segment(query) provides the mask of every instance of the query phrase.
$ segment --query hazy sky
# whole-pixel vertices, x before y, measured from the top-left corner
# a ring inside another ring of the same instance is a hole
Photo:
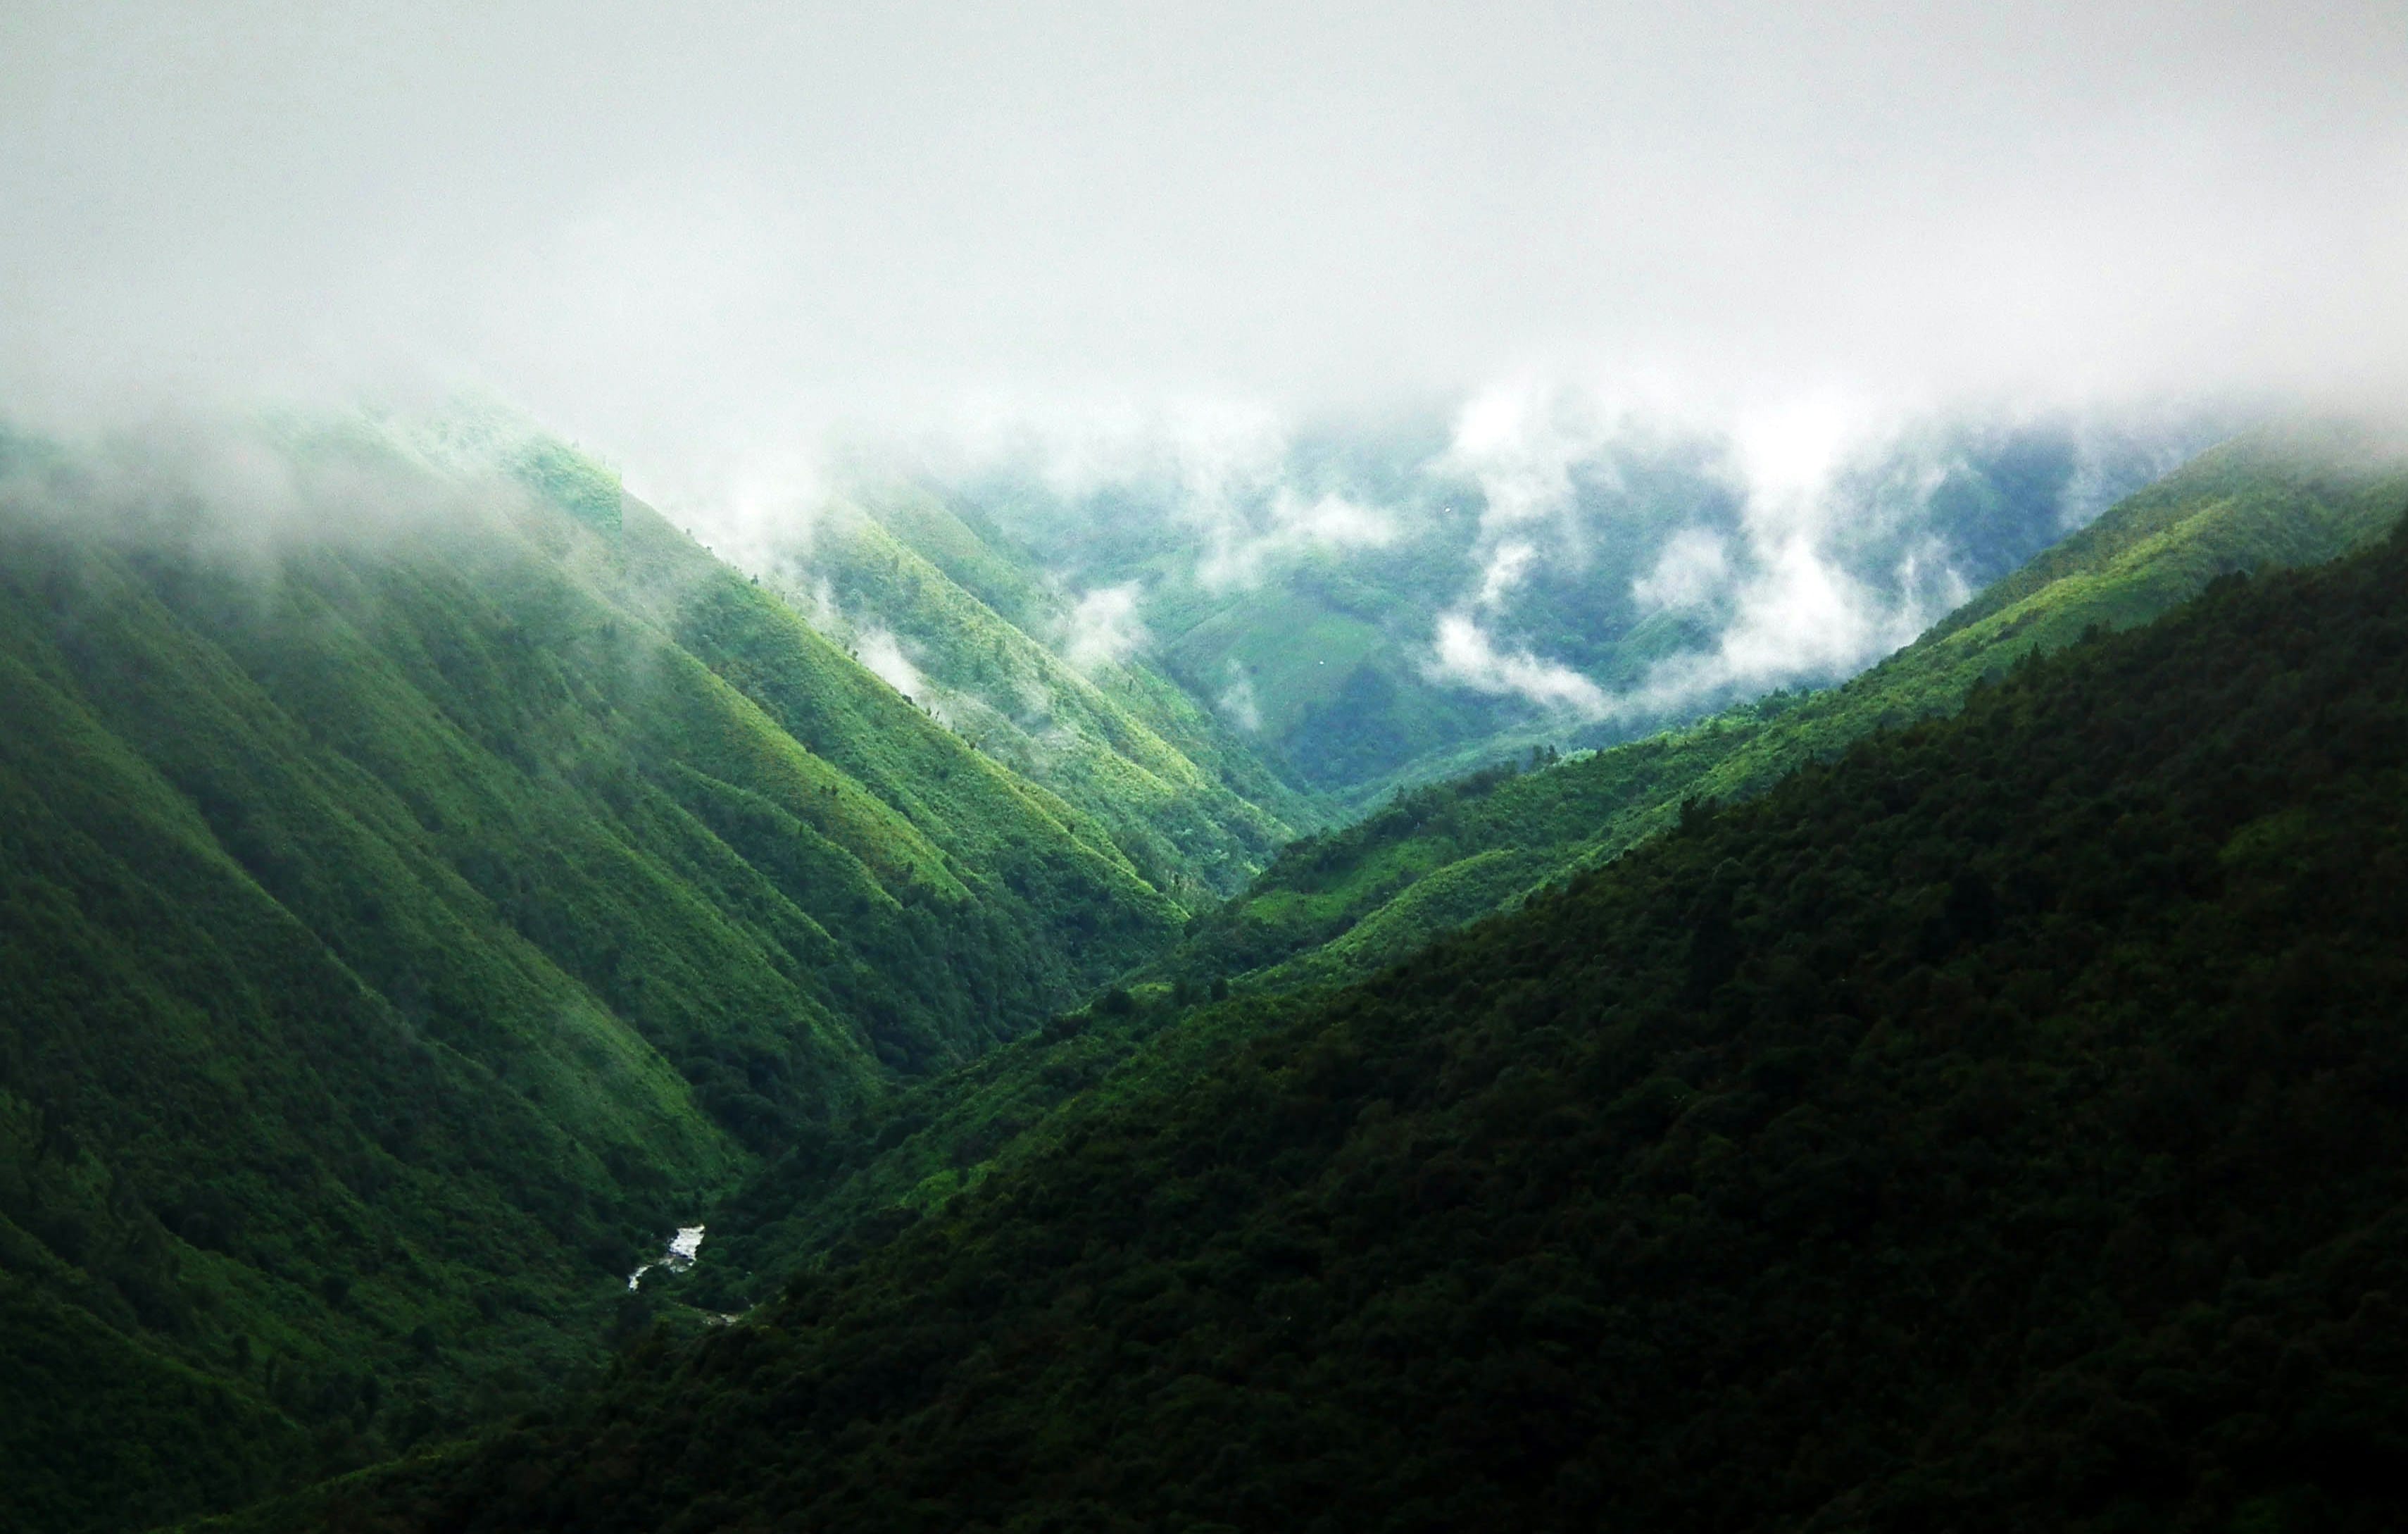
[[[1125,5],[104,4],[10,0],[0,22],[0,411],[38,419],[198,392],[235,398],[479,381],[644,472],[849,426],[961,432],[1003,417],[1068,420],[1229,405],[1283,413],[1426,407],[1537,379],[1636,397],[1746,404],[1838,392],[1889,400],[2028,404],[2229,392],[2267,399],[2379,401],[2408,384],[2408,7],[2391,4],[1969,5]]]

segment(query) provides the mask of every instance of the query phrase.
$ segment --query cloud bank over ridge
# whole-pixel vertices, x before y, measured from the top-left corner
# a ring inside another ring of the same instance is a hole
[[[1368,565],[1468,531],[1445,596],[1411,615],[1426,675],[1580,719],[1640,718],[1741,690],[1838,676],[1899,641],[1983,574],[1977,537],[1930,509],[1955,481],[1931,422],[2106,421],[2286,407],[2394,410],[2408,394],[2408,31],[2386,4],[1916,7],[1896,0],[1465,7],[1412,1],[1131,8],[1068,2],[978,12],[942,5],[341,4],[34,2],[0,15],[0,415],[63,432],[175,410],[374,399],[405,410],[467,387],[503,398],[624,469],[629,486],[747,563],[802,558],[818,508],[864,470],[967,482],[1025,471],[1063,498],[1168,520],[1207,590],[1246,593],[1300,568]],[[1086,580],[1072,640],[1093,665],[1147,643],[1152,586],[1110,571]],[[1436,441],[1387,442],[1383,475],[1298,464],[1304,437],[1436,419]],[[1631,618],[1656,646],[1638,675],[1578,652],[1583,624]],[[1266,707],[1242,675],[1213,678],[1233,719]],[[2100,497],[2072,483],[2056,494],[2078,521]],[[2100,495],[2129,479],[2092,453]]]

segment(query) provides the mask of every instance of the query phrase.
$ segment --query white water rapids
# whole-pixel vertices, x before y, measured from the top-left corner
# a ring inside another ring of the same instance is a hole
[[[706,1226],[680,1227],[667,1243],[666,1251],[660,1259],[641,1265],[628,1276],[627,1287],[630,1292],[638,1290],[645,1273],[656,1268],[665,1268],[673,1272],[683,1272],[695,1266],[705,1233]]]

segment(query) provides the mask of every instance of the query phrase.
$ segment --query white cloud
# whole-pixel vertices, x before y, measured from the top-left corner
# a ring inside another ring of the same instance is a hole
[[[1871,597],[1802,536],[1792,536],[1771,550],[1760,572],[1740,592],[1738,617],[1722,634],[1713,665],[1728,681],[1759,687],[1803,676],[1846,668],[1869,655],[1897,618],[1882,613]],[[1895,636],[1899,644],[1913,637],[1912,628]]]
[[[1216,698],[1217,709],[1227,722],[1247,734],[1259,733],[1264,723],[1253,679],[1240,663],[1233,658],[1228,665],[1229,681]]]
[[[1860,452],[1879,418],[1867,403],[1824,389],[1742,410],[1731,428],[1733,452],[1748,491],[1752,515],[1792,523],[1813,510],[1833,478],[1853,452]]]
[[[1539,554],[1538,547],[1527,539],[1511,538],[1498,543],[1489,552],[1477,582],[1474,599],[1477,606],[1484,609],[1492,609],[1502,606],[1524,579]]]
[[[1536,521],[1564,509],[1572,499],[1572,467],[1593,458],[1612,433],[1592,397],[1577,391],[1526,384],[1490,389],[1470,399],[1458,415],[1454,438],[1440,466],[1478,483],[1484,498],[1483,526],[1493,532]]]
[[[896,636],[883,627],[873,626],[860,631],[855,648],[860,663],[900,693],[922,705],[933,705],[924,676],[904,652]]]
[[[1382,548],[1393,543],[1398,533],[1394,515],[1331,492],[1311,500],[1283,485],[1274,497],[1271,513],[1274,529],[1268,538],[1297,548],[1336,551]]]
[[[1435,680],[1498,695],[1517,695],[1543,708],[1563,711],[1585,720],[1601,719],[1612,710],[1609,698],[1592,681],[1565,666],[1539,658],[1526,650],[1502,651],[1470,614],[1452,611],[1439,618],[1428,672]]]
[[[1392,513],[1332,492],[1310,498],[1284,482],[1258,490],[1249,505],[1225,500],[1189,502],[1185,515],[1201,525],[1207,539],[1197,565],[1197,578],[1210,591],[1256,587],[1277,568],[1298,558],[1320,552],[1340,553],[1390,546],[1398,536],[1398,519]],[[1267,472],[1283,472],[1283,464]]]
[[[1733,616],[1708,648],[1668,656],[1652,667],[1639,686],[1603,700],[1597,716],[1641,721],[1674,718],[1724,700],[1793,684],[1821,684],[1853,673],[1903,645],[1971,593],[1928,542],[1909,547],[1894,575],[1899,595],[1891,598],[1853,577],[1801,531],[1756,552],[1756,566],[1729,590]]]
[[[1725,589],[1732,573],[1725,538],[1705,528],[1687,527],[1675,534],[1667,543],[1650,572],[1633,582],[1632,595],[1641,608],[1651,610],[1689,610],[1708,607]]]
[[[1149,641],[1149,636],[1139,617],[1140,589],[1134,581],[1086,592],[1073,606],[1067,618],[1061,652],[1069,665],[1084,673],[1105,665],[1122,663]]]

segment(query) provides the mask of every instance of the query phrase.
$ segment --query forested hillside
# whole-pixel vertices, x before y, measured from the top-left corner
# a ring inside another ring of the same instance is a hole
[[[622,495],[615,477],[556,443],[359,425],[268,430],[198,463],[154,444],[82,452],[0,438],[0,1476],[11,1518],[38,1528],[137,1526],[251,1498],[304,1472],[362,1462],[535,1398],[599,1359],[626,1272],[755,1161],[855,1116],[900,1082],[969,1058],[1054,1013],[1174,936],[1186,908],[1123,851],[1147,810],[1097,793],[1077,807],[963,741],[767,594]],[[1278,824],[1227,793],[1156,832],[1256,847]]]
[[[2125,625],[2163,610],[2223,572],[2311,561],[2379,538],[2408,495],[2408,478],[2345,432],[2292,429],[2222,448],[2110,511],[2030,574],[2019,574],[1862,679],[1824,695],[1775,695],[1687,729],[1557,763],[1552,751],[1406,794],[1362,822],[1294,843],[1245,896],[1192,922],[1181,946],[1128,977],[1128,991],[1049,1025],[1049,1039],[1022,1042],[913,1086],[863,1132],[799,1142],[711,1209],[717,1255],[703,1272],[666,1287],[712,1311],[742,1310],[772,1292],[781,1274],[822,1252],[934,1206],[1024,1155],[1057,1107],[1096,1091],[1126,1064],[1156,1077],[1200,1066],[1211,1051],[1154,1039],[1185,1004],[1231,988],[1262,996],[1371,974],[1446,932],[1618,853],[1678,820],[1684,800],[1742,797],[1881,727],[1955,709],[1970,688],[2035,650],[2056,650],[2096,626]]]
[[[436,1529],[792,1527],[2364,1529],[2397,1527],[2407,1414],[2408,1091],[2408,536],[2313,572],[2228,578],[2158,623],[2018,663],[1952,718],[1878,736],[1743,804],[1693,810],[1669,834],[1354,986],[1297,1002],[1273,1025],[1260,997],[1195,1010],[1161,1038],[1221,1041],[1203,1064],[1063,1111],[1044,1146],[910,1226],[802,1275],[761,1315],[692,1346],[642,1348],[595,1394],[461,1454],[314,1492],[242,1526]]]
[[[1153,973],[1203,986],[1219,978],[1271,989],[1360,977],[1406,955],[1446,929],[1512,904],[1546,882],[1613,856],[1676,820],[1684,799],[1742,797],[1877,729],[1955,710],[1969,690],[2035,648],[2046,652],[2074,641],[2093,625],[2120,629],[2151,620],[2226,573],[2316,563],[2382,537],[2408,495],[2408,469],[2343,430],[2267,430],[2219,448],[2111,509],[2096,522],[1976,596],[1906,649],[1859,677],[1824,693],[1773,695],[1679,729],[1552,765],[1552,751],[1443,783],[1408,791],[1357,823],[1293,842],[1244,896],[1210,915]]]
[[[896,486],[857,505],[841,501],[818,514],[807,554],[791,565],[788,596],[820,629],[880,667],[916,701],[978,749],[1094,817],[1145,878],[1195,910],[1240,891],[1288,838],[1325,817],[1313,800],[1276,776],[1224,722],[1153,669],[1104,624],[1082,633],[1076,607],[1039,579],[1035,555],[977,527],[926,492]]]

